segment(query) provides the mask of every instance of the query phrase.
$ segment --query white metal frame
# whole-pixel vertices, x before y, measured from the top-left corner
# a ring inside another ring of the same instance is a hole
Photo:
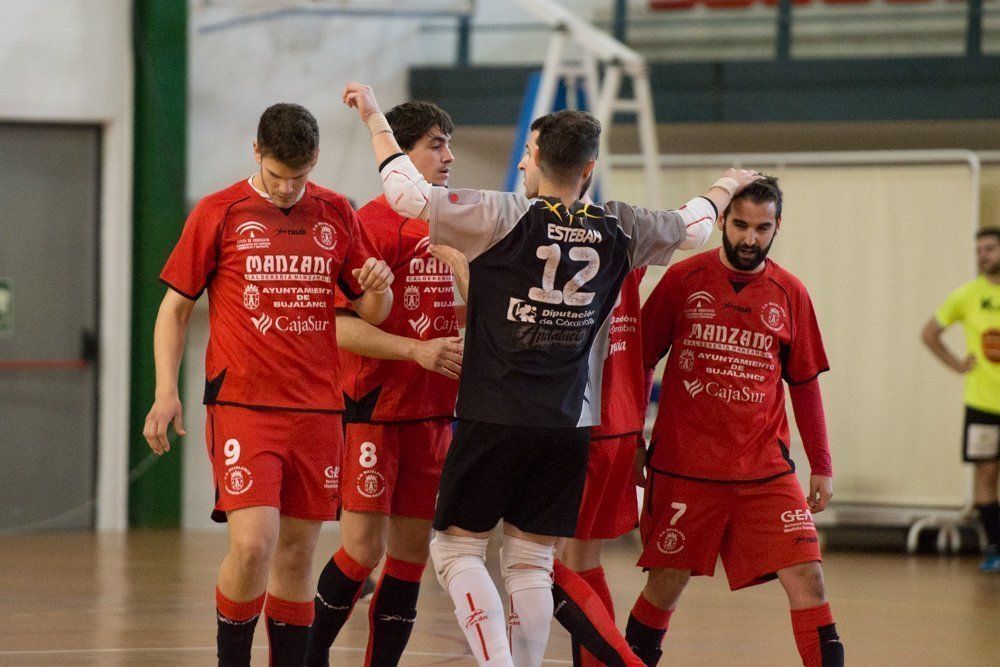
[[[608,163],[610,159],[608,137],[616,111],[635,113],[638,126],[642,165],[645,175],[647,194],[646,206],[658,208],[659,178],[659,150],[657,144],[654,113],[647,64],[641,55],[585,21],[553,0],[514,0],[521,10],[549,26],[552,32],[542,71],[542,77],[532,114],[533,120],[551,111],[560,79],[565,80],[570,90],[574,90],[578,79],[582,79],[584,92],[594,106],[593,113],[602,126],[600,153],[605,158],[600,160],[595,184],[607,185]],[[624,76],[632,79],[634,98],[620,96]],[[604,69],[603,81],[600,76],[601,65]]]

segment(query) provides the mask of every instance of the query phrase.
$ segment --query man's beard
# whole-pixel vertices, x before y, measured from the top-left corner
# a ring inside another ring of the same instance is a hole
[[[739,254],[738,250],[743,249],[750,250],[752,247],[744,246],[735,246],[729,241],[728,236],[723,229],[723,245],[724,251],[729,262],[736,270],[746,272],[753,271],[765,260],[774,241],[774,235],[766,248],[761,248],[757,246],[752,246],[753,255],[748,257]]]

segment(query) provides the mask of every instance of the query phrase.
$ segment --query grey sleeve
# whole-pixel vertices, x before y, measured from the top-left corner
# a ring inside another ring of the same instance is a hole
[[[427,216],[430,227],[430,239],[432,243],[451,246],[462,252],[471,261],[501,240],[517,225],[531,205],[531,201],[520,195],[495,191],[433,187],[429,198]]]
[[[687,237],[687,223],[679,212],[671,210],[655,211],[617,201],[609,201],[604,205],[607,211],[618,218],[620,226],[630,238],[629,251],[632,267],[638,267],[652,264],[663,266],[668,264],[673,253]]]

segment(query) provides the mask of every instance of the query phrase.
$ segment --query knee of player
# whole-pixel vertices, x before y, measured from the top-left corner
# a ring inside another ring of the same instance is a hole
[[[794,599],[798,598],[805,602],[821,604],[825,601],[825,584],[821,564],[817,560],[790,567],[782,572],[780,578],[790,597]]]
[[[358,563],[367,567],[374,568],[381,560],[385,554],[385,547],[383,541],[376,539],[366,541],[362,540],[356,540],[349,542],[346,539],[343,546],[348,555]]]
[[[452,580],[464,571],[472,569],[485,569],[485,564],[488,542],[486,538],[459,536],[439,532],[430,543],[430,553],[438,580],[444,589],[448,591]]]
[[[236,561],[240,569],[245,571],[262,570],[267,568],[274,553],[275,547],[274,542],[266,537],[258,536],[248,536],[232,541],[230,545],[230,557]]]
[[[504,534],[500,552],[501,562],[501,573],[504,578],[508,594],[531,588],[551,588],[554,556],[554,547],[533,542]]]

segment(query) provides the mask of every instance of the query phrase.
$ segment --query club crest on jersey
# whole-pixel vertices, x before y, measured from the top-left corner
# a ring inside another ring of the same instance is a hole
[[[712,319],[716,316],[716,312],[713,306],[715,299],[713,295],[706,291],[698,291],[688,296],[685,303],[684,313],[687,319]]]
[[[657,549],[663,553],[668,555],[680,552],[684,548],[686,537],[681,531],[674,528],[668,528],[661,532],[656,543]]]
[[[416,285],[410,285],[405,288],[403,296],[403,305],[408,310],[416,310],[419,308],[421,299],[420,290]]]
[[[240,466],[230,466],[226,471],[224,478],[224,486],[226,491],[231,495],[241,495],[247,492],[253,486],[253,479],[250,471],[246,467]]]
[[[356,481],[356,490],[363,496],[370,499],[381,496],[386,490],[386,485],[384,477],[380,472],[373,470],[367,470],[359,474]]]
[[[695,356],[693,351],[689,350],[683,350],[680,355],[679,364],[681,369],[686,372],[693,372],[695,365]]]
[[[236,230],[237,234],[236,249],[240,251],[269,248],[271,244],[269,239],[266,235],[267,229],[265,225],[257,221],[246,221],[237,226]]]
[[[337,234],[335,229],[331,224],[321,221],[314,224],[313,229],[313,237],[318,246],[327,250],[332,250],[336,247],[337,241]]]
[[[511,297],[507,315],[507,319],[511,321],[529,323],[536,323],[537,309],[533,304]]]
[[[244,289],[243,297],[245,308],[249,310],[257,310],[260,305],[260,297],[259,288],[253,284],[247,284]]]
[[[770,302],[761,307],[760,318],[763,324],[773,331],[778,332],[784,328],[786,319],[786,312],[782,306],[773,302]]]

